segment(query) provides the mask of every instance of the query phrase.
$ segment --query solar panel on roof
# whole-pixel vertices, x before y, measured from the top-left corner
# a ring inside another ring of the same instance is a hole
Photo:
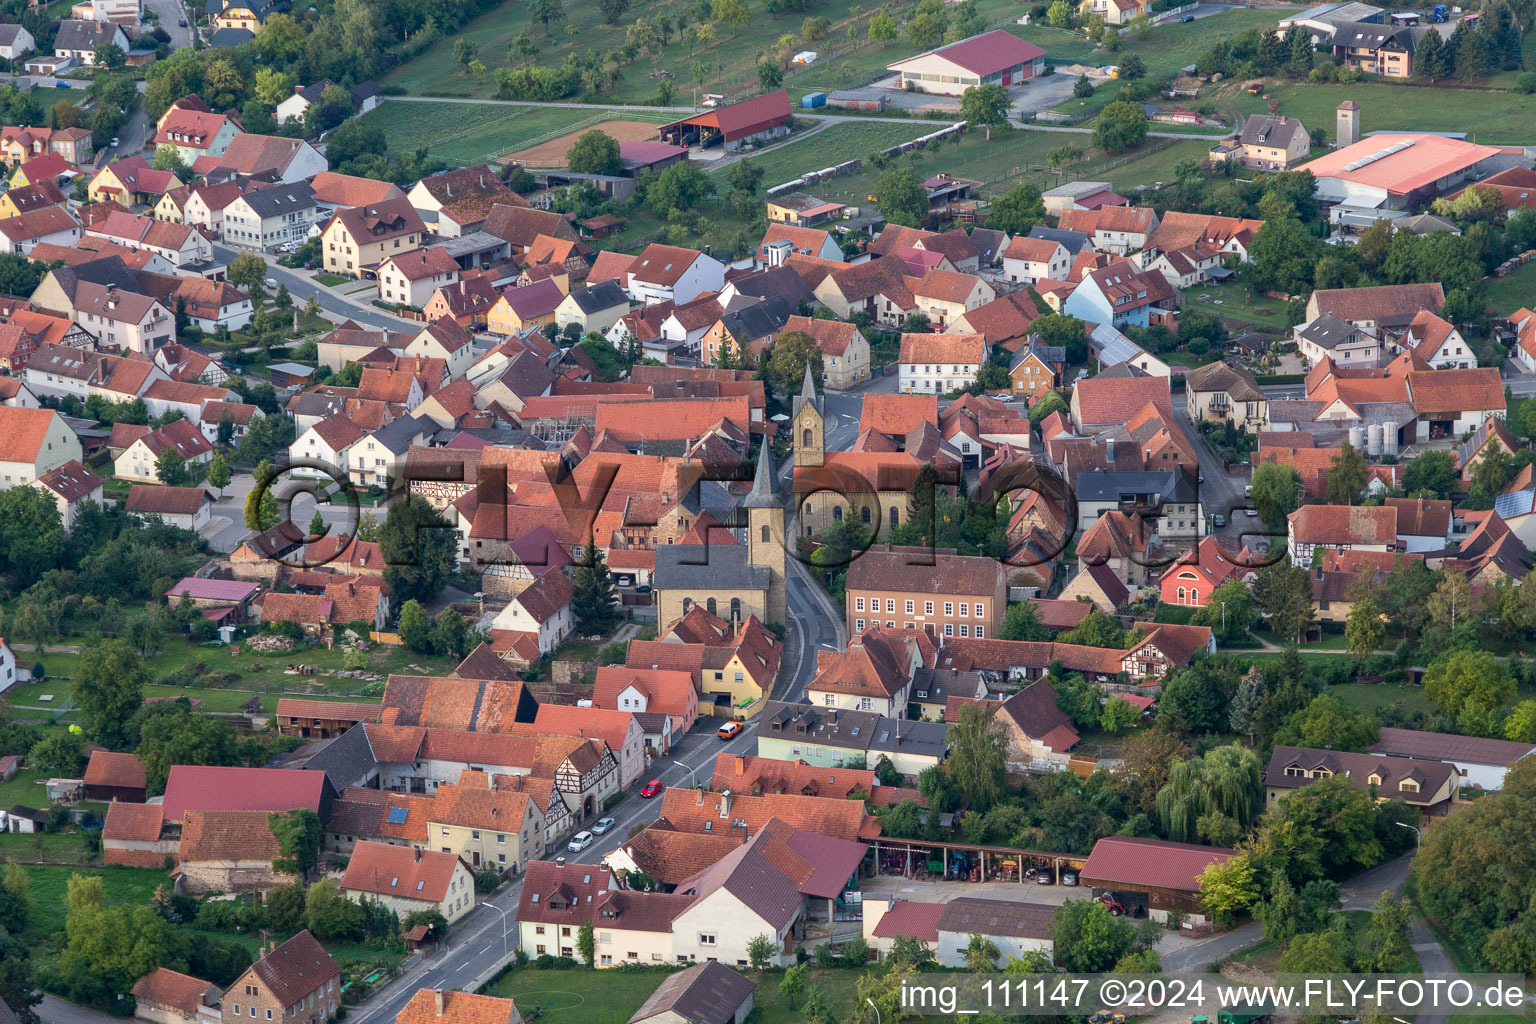
[[[408,809],[404,808],[392,808],[388,810],[387,821],[393,824],[400,824],[405,823],[408,813]]]

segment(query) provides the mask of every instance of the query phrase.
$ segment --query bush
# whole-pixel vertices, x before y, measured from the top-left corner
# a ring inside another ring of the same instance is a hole
[[[1521,94],[1529,94],[1536,93],[1536,73],[1530,72],[1522,72],[1516,78],[1514,91]]]
[[[483,893],[492,893],[499,887],[501,880],[500,873],[493,869],[486,869],[475,872],[475,886],[477,891]]]
[[[578,962],[574,958],[544,954],[533,959],[532,967],[537,970],[560,969],[570,969],[579,966]]]
[[[868,944],[863,938],[855,938],[843,944],[840,956],[841,966],[851,969],[861,969],[868,965]]]
[[[39,681],[45,679],[45,671],[44,664],[40,661],[35,661],[32,666],[32,676],[34,681]]]

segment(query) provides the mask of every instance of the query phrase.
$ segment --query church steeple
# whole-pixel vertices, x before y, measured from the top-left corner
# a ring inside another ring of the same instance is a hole
[[[793,398],[792,413],[797,416],[801,409],[809,404],[819,416],[824,416],[824,398],[817,393],[810,363],[807,361],[801,394]]]
[[[791,427],[794,465],[798,467],[818,467],[824,464],[824,418],[825,398],[817,393],[810,363],[807,362],[801,394],[793,396]]]
[[[765,438],[761,445],[752,489],[742,502],[741,507],[749,509],[760,508],[783,508],[783,503],[779,496],[770,443]]]

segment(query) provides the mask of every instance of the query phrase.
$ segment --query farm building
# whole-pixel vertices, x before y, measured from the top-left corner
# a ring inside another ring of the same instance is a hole
[[[994,30],[889,65],[887,69],[898,74],[897,88],[909,91],[958,96],[968,88],[987,84],[1016,85],[1044,72],[1045,51],[1003,30]]]
[[[674,145],[704,149],[719,145],[728,153],[747,145],[788,134],[791,108],[787,90],[781,89],[774,92],[698,114],[659,128],[661,140]]]
[[[1199,876],[1211,863],[1224,863],[1236,854],[1235,850],[1143,838],[1115,836],[1098,840],[1081,872],[1082,884],[1092,887],[1096,896],[1106,890],[1133,915],[1144,911],[1153,920],[1165,921],[1170,913],[1182,913],[1187,921],[1202,925],[1206,920],[1199,898]]]

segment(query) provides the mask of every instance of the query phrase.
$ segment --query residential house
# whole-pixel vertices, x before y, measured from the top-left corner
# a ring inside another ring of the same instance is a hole
[[[403,356],[426,359],[441,359],[447,367],[449,377],[455,380],[463,376],[474,360],[473,339],[460,323],[449,317],[429,317],[427,326],[405,342],[399,353]]]
[[[724,284],[724,265],[710,256],[694,250],[652,242],[628,268],[625,289],[635,302],[646,305],[667,301],[685,303],[707,291],[718,291]]]
[[[322,80],[303,87],[295,86],[294,93],[275,106],[274,115],[278,126],[286,125],[290,120],[303,119],[311,107],[322,102],[325,89],[334,84],[328,80]],[[352,116],[360,116],[376,108],[381,101],[382,91],[374,82],[365,82],[360,85],[343,89],[350,104]]]
[[[668,975],[629,1020],[628,1024],[744,1024],[754,1008],[754,990],[758,984],[712,959]]]
[[[1409,350],[1432,370],[1476,368],[1477,357],[1455,326],[1426,308],[1415,315],[1398,343],[1402,349]]]
[[[1398,510],[1391,506],[1365,506],[1305,505],[1288,515],[1287,546],[1292,566],[1311,566],[1315,548],[1388,552],[1396,548]]]
[[[337,210],[322,229],[323,265],[328,272],[362,279],[365,268],[375,267],[387,257],[418,249],[425,227],[409,200],[401,198],[367,206]]]
[[[288,11],[289,5],[288,0],[209,0],[206,9],[212,27],[222,30],[239,30],[253,34],[259,31],[270,14]]]
[[[1222,160],[1234,161],[1245,167],[1273,171],[1285,171],[1309,158],[1312,142],[1310,135],[1300,119],[1276,114],[1251,114],[1239,133],[1211,151],[1213,161]]]
[[[196,532],[208,524],[215,498],[201,487],[161,486],[133,484],[124,505],[125,511],[142,519],[156,517],[167,525]]]
[[[784,332],[803,332],[815,340],[821,352],[823,366],[822,381],[824,389],[845,390],[870,379],[871,373],[870,347],[867,340],[854,324],[795,315],[790,317],[784,326]]]
[[[37,477],[32,485],[43,489],[53,497],[59,509],[61,525],[67,533],[72,528],[76,517],[86,502],[102,505],[103,481],[77,461],[71,460]]]
[[[0,56],[12,62],[29,54],[37,48],[34,37],[25,27],[15,24],[2,24],[0,28]]]
[[[470,912],[476,904],[474,875],[462,858],[455,853],[416,849],[374,842],[359,842],[351,850],[346,871],[340,882],[342,892],[354,899],[375,898],[403,919],[416,911],[439,912],[450,925]]]
[[[524,1024],[524,1019],[513,999],[468,993],[464,991],[422,988],[418,990],[395,1018],[397,1024]]]
[[[319,214],[310,186],[303,180],[242,193],[224,208],[222,234],[224,241],[233,246],[261,251],[270,251],[288,243],[301,243],[306,240]]]
[[[222,1024],[247,1024],[253,1009],[261,1020],[269,1010],[284,1024],[324,1024],[336,1014],[341,1005],[341,976],[336,963],[306,928],[283,944],[268,949],[226,990],[221,1004]]]
[[[1377,741],[1368,753],[1403,759],[1431,761],[1450,765],[1459,777],[1456,784],[1489,791],[1500,791],[1509,768],[1536,749],[1531,743],[1423,731],[1412,729],[1382,727]]]
[[[131,990],[135,1003],[134,1017],[155,1024],[216,1024],[220,1019],[221,988],[213,983],[161,967],[138,979]]]
[[[545,279],[522,287],[505,288],[485,311],[475,310],[483,319],[489,332],[506,336],[519,334],[530,328],[547,326],[556,323],[556,312],[567,297],[554,281]],[[486,291],[486,295],[495,295],[494,288]]]
[[[1240,431],[1262,430],[1267,426],[1267,397],[1260,389],[1254,376],[1246,369],[1220,361],[1186,371],[1185,380],[1187,417],[1193,422],[1230,423]]]
[[[523,201],[501,179],[497,172],[484,164],[441,172],[422,179],[409,191],[408,198],[424,223],[431,226],[441,238],[454,238],[481,228],[494,204],[518,205]],[[450,216],[445,219],[440,215],[447,208]]]
[[[1366,792],[1378,801],[1401,800],[1428,818],[1441,817],[1454,810],[1459,798],[1459,771],[1454,765],[1446,762],[1373,753],[1357,753],[1277,745],[1263,774],[1267,806],[1318,779],[1342,776],[1355,788]]]
[[[818,706],[873,712],[887,718],[906,718],[913,676],[922,665],[922,654],[916,637],[896,632],[883,632],[876,625],[852,638],[844,651],[817,651],[817,672],[806,686],[806,699]]]
[[[590,333],[606,334],[629,309],[629,299],[622,286],[613,281],[605,281],[588,287],[574,290],[565,295],[556,307],[553,324],[562,330],[573,323],[578,325],[584,335]]]
[[[96,61],[96,51],[108,46],[116,46],[125,54],[130,50],[129,40],[121,25],[108,21],[63,20],[59,25],[54,42],[54,56],[62,60],[70,60],[85,66],[93,66]]]
[[[1306,360],[1309,370],[1316,368],[1325,358],[1340,367],[1376,367],[1381,363],[1384,349],[1380,339],[1354,324],[1325,313],[1293,328],[1293,337],[1299,354]]]
[[[849,760],[875,764],[885,757],[900,774],[913,777],[943,761],[948,751],[948,725],[883,717],[873,712],[818,707],[806,701],[795,703],[767,700],[760,715],[757,738],[759,756],[788,760],[802,759],[821,768],[836,767]],[[744,809],[743,801],[771,802],[789,799],[812,802],[807,806],[837,812],[848,819],[844,828],[856,836],[862,832],[860,802],[827,798],[787,796],[727,797],[740,814]],[[838,804],[853,804],[859,809],[844,811]],[[831,834],[827,823],[816,829]]]
[[[78,464],[83,457],[80,442],[61,414],[51,409],[32,409],[0,405],[0,436],[7,439],[4,457],[0,459],[0,491],[16,486],[33,484],[54,471],[71,463]]]
[[[1443,287],[1438,283],[1389,285],[1341,289],[1317,289],[1309,298],[1306,310],[1308,322],[1326,313],[1352,324],[1384,340],[1393,340],[1406,332],[1415,317],[1424,309],[1438,314],[1444,303]]]
[[[842,261],[844,257],[841,248],[827,231],[808,227],[795,226],[787,223],[771,221],[754,256],[761,265],[769,267],[783,266],[791,254],[800,254],[833,261]]]
[[[81,238],[81,225],[61,206],[48,206],[0,220],[0,233],[4,234],[7,251],[14,254],[29,255],[40,243],[71,247]]]
[[[1078,318],[1119,328],[1148,326],[1176,307],[1177,298],[1172,287],[1160,273],[1136,271],[1134,263],[1126,261],[1097,269],[1088,273],[1066,299],[1061,311]]]
[[[1004,275],[1010,281],[1033,286],[1042,279],[1065,280],[1071,267],[1072,256],[1065,247],[1053,240],[1020,235],[1012,238],[1002,255]]]
[[[88,187],[88,194],[92,203],[115,202],[129,206],[154,202],[171,190],[183,186],[172,170],[155,170],[142,155],[136,154],[109,163],[95,174]]]
[[[163,482],[159,477],[158,463],[164,452],[172,451],[190,468],[211,462],[214,447],[201,433],[193,420],[182,418],[148,432],[131,443],[113,463],[113,473],[118,478],[157,484]]]
[[[350,466],[352,447],[368,435],[368,431],[344,414],[337,414],[321,420],[302,432],[290,445],[288,451],[294,466],[293,475],[323,476],[325,471],[315,466]]]
[[[430,322],[445,321],[478,331],[487,330],[491,314],[496,308],[500,295],[492,280],[485,276],[473,276],[440,286],[424,306],[423,315]],[[540,283],[551,286],[556,295],[560,295],[558,287],[547,281]],[[552,318],[552,306],[548,315]]]
[[[11,217],[46,207],[66,205],[66,198],[55,182],[43,181],[19,188],[10,190],[0,197],[0,217]]]
[[[392,183],[342,174],[330,171],[322,171],[309,180],[317,205],[327,215],[337,209],[377,204],[401,197],[405,194]]]
[[[438,289],[458,282],[461,270],[457,262],[442,246],[434,246],[401,255],[388,257],[380,264],[377,274],[379,298],[387,303],[396,303],[417,308],[423,308]]]
[[[533,644],[535,658],[548,655],[576,629],[572,602],[574,594],[569,578],[562,572],[547,572],[519,591],[493,620],[491,629],[526,635]]]
[[[901,338],[899,361],[899,388],[902,393],[922,393],[945,394],[970,386],[989,357],[985,338],[979,334],[954,334],[904,333]]]
[[[845,586],[845,623],[851,636],[883,622],[886,629],[919,629],[936,636],[992,636],[1000,626],[1006,609],[1006,581],[1003,567],[994,560],[976,556],[960,556],[952,549],[935,549],[922,565],[913,565],[911,551],[888,545],[873,545],[850,565]]]
[[[807,193],[793,192],[767,198],[765,202],[767,218],[770,223],[782,223],[797,227],[812,227],[840,216],[846,208],[844,204],[822,200]]]
[[[1181,556],[1166,569],[1159,581],[1160,599],[1163,603],[1201,607],[1209,604],[1212,593],[1225,582],[1234,578],[1247,582],[1255,577],[1263,562],[1246,548],[1235,554],[1226,549],[1215,535],[1208,535],[1191,551]]]
[[[304,181],[327,169],[328,165],[324,156],[305,140],[285,137],[244,133],[235,137],[222,155],[205,157],[194,163],[194,169],[200,173],[219,171],[227,175],[243,175],[263,178],[282,184],[293,184]]]
[[[1047,346],[1032,340],[1028,345],[1020,347],[1015,353],[1010,363],[1009,374],[1011,389],[1014,393],[1025,397],[1031,403],[1059,385],[1066,358],[1064,346]]]
[[[1095,210],[1064,210],[1059,218],[1059,229],[1078,232],[1090,236],[1093,247],[1099,251],[1122,255],[1142,249],[1160,221],[1157,215],[1150,207],[1105,206]]]

